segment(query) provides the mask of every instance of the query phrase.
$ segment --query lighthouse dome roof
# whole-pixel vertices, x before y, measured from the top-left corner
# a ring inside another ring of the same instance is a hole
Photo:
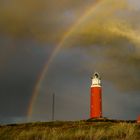
[[[93,78],[99,78],[100,80],[100,76],[98,72],[96,72],[93,74]]]

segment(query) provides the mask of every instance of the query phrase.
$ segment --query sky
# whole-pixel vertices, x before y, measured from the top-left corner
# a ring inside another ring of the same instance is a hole
[[[102,80],[102,86],[103,116],[115,119],[136,119],[140,113],[140,72],[140,23],[140,4],[139,0],[64,0],[29,0],[1,0],[0,3],[0,123],[17,123],[33,121],[52,121],[52,95],[55,94],[55,120],[77,120],[88,119],[89,115],[91,76],[96,71],[100,73]]]

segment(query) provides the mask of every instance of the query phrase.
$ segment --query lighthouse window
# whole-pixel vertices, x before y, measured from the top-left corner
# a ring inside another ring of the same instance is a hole
[[[98,78],[98,74],[96,72],[95,77]]]

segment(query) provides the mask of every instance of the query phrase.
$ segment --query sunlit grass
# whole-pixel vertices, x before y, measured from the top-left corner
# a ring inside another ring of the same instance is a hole
[[[93,122],[80,121],[76,122],[58,122],[38,123],[34,123],[9,126],[4,126],[0,127],[0,140],[138,140],[140,136],[140,125],[139,125],[135,123],[121,123],[101,122]]]

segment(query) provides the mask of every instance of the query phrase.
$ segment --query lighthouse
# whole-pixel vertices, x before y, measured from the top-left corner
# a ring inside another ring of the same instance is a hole
[[[102,93],[101,80],[100,76],[96,71],[92,77],[91,76],[92,82],[91,86],[90,101],[90,118],[101,118],[102,116]]]

